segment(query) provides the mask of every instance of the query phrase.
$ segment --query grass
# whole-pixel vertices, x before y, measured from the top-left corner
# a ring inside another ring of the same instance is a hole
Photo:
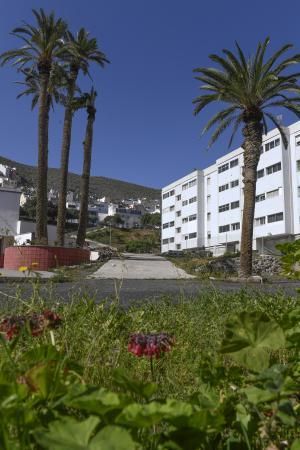
[[[279,320],[285,312],[293,310],[299,303],[298,298],[288,298],[280,293],[273,295],[262,294],[253,296],[243,291],[237,294],[210,291],[193,298],[183,297],[175,302],[172,298],[163,297],[154,303],[150,301],[135,305],[126,310],[119,307],[118,300],[96,304],[92,298],[82,295],[73,298],[69,304],[55,303],[51,305],[63,319],[63,325],[54,333],[57,346],[83,367],[83,378],[86,382],[106,387],[110,389],[116,389],[112,376],[114,369],[122,368],[133,378],[146,381],[151,379],[149,361],[134,356],[127,351],[128,338],[132,332],[167,332],[175,337],[176,344],[173,350],[160,360],[154,361],[160,395],[186,399],[200,388],[202,375],[201,370],[202,364],[210,357],[219,361],[220,365],[228,364],[228,360],[217,353],[224,331],[225,323],[229,316],[243,310],[255,310],[264,311]],[[9,314],[34,310],[41,311],[45,306],[43,299],[37,289],[30,301],[17,303],[13,312],[10,306]],[[37,340],[29,339],[20,350],[20,358],[25,347],[38,345]],[[49,340],[49,335],[39,339]]]
[[[116,248],[120,251],[125,251],[128,244],[129,244],[135,241],[151,241],[153,250],[160,251],[160,239],[159,230],[147,229],[127,229],[111,228],[111,245]],[[103,227],[87,232],[87,238],[92,240],[106,245],[110,245],[110,231],[109,227]]]

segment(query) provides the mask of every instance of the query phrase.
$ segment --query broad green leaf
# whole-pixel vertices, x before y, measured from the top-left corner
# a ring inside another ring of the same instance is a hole
[[[91,441],[88,447],[89,450],[134,450],[137,448],[136,445],[128,431],[123,428],[116,426],[107,426],[97,433],[97,434]]]
[[[237,404],[235,410],[236,408],[236,417],[237,421],[243,425],[246,430],[248,429],[248,425],[251,419],[251,416],[247,411],[244,405],[242,404]]]
[[[285,400],[281,402],[280,402],[276,416],[280,419],[283,424],[290,427],[294,427],[296,422],[295,411],[294,413],[293,407],[290,401],[289,400]]]
[[[265,313],[259,312],[243,312],[228,321],[226,325],[225,336],[222,343],[221,350],[222,353],[228,353],[236,362],[245,366],[249,369],[258,372],[268,367],[269,363],[269,349],[274,350],[284,347],[285,341],[283,330],[277,322],[269,318]]]
[[[208,410],[203,410],[197,412],[192,415],[188,422],[189,427],[198,429],[203,431],[207,433],[215,432],[222,429],[225,422],[224,416],[220,413],[216,411],[212,412]]]
[[[156,402],[154,402],[147,404],[143,405],[143,404],[134,403],[124,408],[123,410],[116,419],[116,423],[130,426],[138,428],[143,427],[150,427],[160,422],[164,418],[165,414],[161,409],[162,405]]]
[[[269,392],[268,390],[257,388],[259,387],[252,386],[241,390],[241,392],[243,392],[246,394],[247,398],[250,403],[257,404],[267,402],[271,402],[277,399],[278,395],[276,392]]]
[[[300,439],[296,439],[292,444],[291,449],[292,450],[300,450]]]
[[[110,411],[117,411],[121,409],[128,404],[127,399],[123,396],[109,391],[103,388],[99,389],[91,389],[85,392],[80,395],[71,398],[67,396],[64,400],[65,405],[77,409],[81,409],[90,413],[98,414],[103,415]]]
[[[153,394],[157,392],[158,387],[155,383],[143,382],[137,380],[133,380],[126,375],[122,369],[118,369],[114,371],[113,378],[116,383],[122,388],[131,392],[139,395],[144,398],[149,399]]]
[[[74,419],[66,417],[61,420],[55,421],[49,424],[49,430],[39,430],[33,433],[37,442],[43,447],[50,450],[88,450],[89,448],[88,444],[96,428],[100,421],[97,417],[90,416],[88,419],[80,422]]]
[[[39,393],[40,397],[47,398],[51,394],[58,393],[60,390],[61,394],[65,389],[60,380],[59,371],[60,370],[57,366],[57,363],[54,361],[49,361],[45,363],[40,363],[34,366],[25,373],[25,377],[26,383],[32,391]]]

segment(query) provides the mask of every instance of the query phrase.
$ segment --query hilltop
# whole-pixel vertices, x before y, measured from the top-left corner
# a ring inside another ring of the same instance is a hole
[[[90,181],[90,194],[99,197],[107,196],[112,200],[116,201],[128,198],[138,199],[136,198],[159,199],[160,197],[160,190],[139,185],[123,181],[100,176],[91,176]],[[29,187],[36,186],[37,180],[37,167],[20,163],[1,156],[0,157],[0,163],[16,168],[18,176],[18,183],[23,186]],[[49,168],[48,175],[48,188],[51,189],[57,190],[59,183],[59,169],[55,168]],[[80,175],[73,173],[69,173],[68,182],[68,189],[77,192],[80,190]]]

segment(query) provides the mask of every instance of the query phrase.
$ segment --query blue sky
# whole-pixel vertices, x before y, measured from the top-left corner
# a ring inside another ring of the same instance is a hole
[[[84,2],[71,0],[43,0],[37,1],[11,0],[3,3],[0,18],[0,52],[12,48],[19,43],[8,33],[23,20],[32,21],[31,9],[42,7],[48,11],[53,10],[67,21],[71,30],[75,31],[84,25],[98,40],[101,48],[111,60],[111,64],[104,69],[92,68],[94,84],[99,94],[95,127],[92,173],[155,187],[160,187],[196,168],[205,167],[227,151],[228,138],[226,134],[207,152],[208,136],[201,137],[201,129],[215,109],[209,108],[196,118],[192,114],[192,100],[197,94],[197,83],[193,78],[192,68],[209,65],[209,53],[220,53],[223,47],[232,48],[236,39],[247,53],[252,53],[259,41],[269,35],[271,39],[270,51],[289,41],[295,44],[295,50],[300,52],[299,1],[291,0],[285,8],[276,8],[275,3],[267,0],[235,0],[203,2],[199,0],[88,0]],[[0,113],[1,119],[0,154],[24,163],[35,164],[37,157],[37,111],[30,112],[30,98],[15,99],[20,89],[14,82],[20,78],[13,68],[0,68],[1,92]],[[74,118],[70,166],[71,171],[80,173],[82,161],[82,144],[86,116],[81,112]],[[49,154],[49,167],[59,167],[63,112],[58,106],[51,118]],[[294,119],[284,112],[284,123],[291,123]],[[91,81],[84,79],[81,86],[88,88]],[[238,137],[233,147],[238,147],[242,141]]]

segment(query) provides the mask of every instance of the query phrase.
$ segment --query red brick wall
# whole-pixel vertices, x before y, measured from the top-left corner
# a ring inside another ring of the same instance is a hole
[[[33,262],[38,264],[33,266],[33,270],[46,270],[60,266],[69,266],[89,262],[90,258],[90,251],[85,249],[75,248],[54,247],[38,246],[15,246],[5,248],[4,263],[4,269],[10,269],[17,270],[22,266],[30,267]]]

